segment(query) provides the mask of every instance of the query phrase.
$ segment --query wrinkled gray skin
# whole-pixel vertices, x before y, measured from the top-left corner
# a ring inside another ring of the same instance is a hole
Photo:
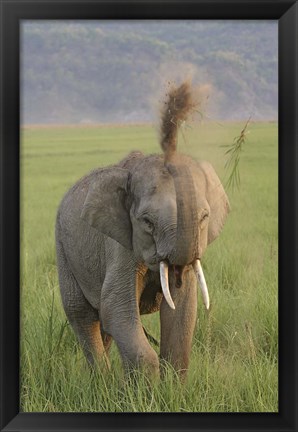
[[[159,358],[149,343],[142,327],[140,315],[160,311],[161,334],[160,357],[166,359],[183,374],[188,368],[191,345],[196,319],[197,305],[197,283],[192,265],[195,259],[201,258],[207,246],[219,235],[229,208],[228,200],[221,184],[211,165],[206,162],[197,162],[186,156],[176,154],[170,163],[165,163],[162,155],[143,156],[140,152],[134,152],[115,166],[96,170],[80,180],[70,189],[63,199],[58,212],[56,228],[56,237],[59,278],[64,309],[90,363],[108,361],[107,354],[112,338],[116,342],[126,370],[135,367],[147,367],[154,375],[159,373]],[[176,309],[172,310],[164,300],[160,284],[159,263],[162,259],[169,264],[170,290]]]

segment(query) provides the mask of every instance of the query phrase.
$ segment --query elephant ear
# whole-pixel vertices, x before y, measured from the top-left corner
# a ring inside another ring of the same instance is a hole
[[[206,178],[206,198],[208,202],[210,207],[210,211],[208,231],[208,244],[209,244],[218,237],[223,227],[226,217],[230,210],[230,206],[229,201],[221,182],[213,168],[208,162],[203,162],[201,166],[205,174]]]
[[[82,210],[81,217],[93,227],[97,229],[102,233],[110,237],[128,249],[132,249],[132,228],[130,218],[125,204],[127,195],[128,181],[130,173],[128,170],[116,167],[104,169],[100,172],[95,181],[91,184]]]

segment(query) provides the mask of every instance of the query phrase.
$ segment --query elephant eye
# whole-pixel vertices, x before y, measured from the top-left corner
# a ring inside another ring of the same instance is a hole
[[[143,221],[145,225],[146,230],[150,232],[153,232],[154,226],[154,225],[151,220],[146,217],[145,218],[144,216]]]

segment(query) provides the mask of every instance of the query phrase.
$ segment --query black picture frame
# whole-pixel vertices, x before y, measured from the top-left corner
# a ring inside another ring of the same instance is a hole
[[[1,193],[1,341],[1,386],[0,425],[1,431],[62,431],[71,430],[126,431],[130,430],[147,431],[213,430],[230,431],[297,431],[298,382],[297,353],[297,263],[297,181],[296,177],[297,163],[297,54],[298,2],[286,0],[246,0],[230,1],[222,0],[170,1],[166,2],[150,1],[113,1],[84,0],[44,1],[0,0],[1,10]],[[218,414],[207,413],[123,414],[99,413],[90,414],[78,413],[69,414],[59,413],[48,414],[19,412],[19,275],[19,232],[19,195],[20,187],[19,164],[20,115],[19,108],[19,49],[20,21],[27,19],[142,19],[273,19],[279,21],[279,413]]]

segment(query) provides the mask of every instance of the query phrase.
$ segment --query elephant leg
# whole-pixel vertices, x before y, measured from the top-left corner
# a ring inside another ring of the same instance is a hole
[[[66,312],[68,318],[81,345],[86,358],[91,367],[97,365],[104,370],[110,370],[110,363],[108,358],[108,354],[102,339],[100,329],[100,323],[97,311],[92,308],[92,310],[86,305],[80,309],[79,313]]]
[[[90,366],[97,364],[105,369],[109,367],[109,361],[106,352],[105,345],[102,338],[98,311],[91,306],[84,296],[78,283],[72,273],[64,256],[61,248],[58,255],[58,270],[62,301],[66,315],[81,345],[86,358]],[[106,345],[110,342],[110,338],[107,338]]]
[[[160,358],[168,361],[179,373],[182,378],[185,376],[188,368],[193,334],[196,322],[197,306],[197,283],[193,270],[187,270],[184,275],[182,285],[179,289],[175,285],[175,281],[173,275],[170,279],[170,290],[175,306],[175,310],[171,309],[163,297],[160,309],[161,341],[160,342]]]
[[[65,303],[65,298],[63,302],[66,314],[73,329],[81,345],[86,358],[90,366],[94,366],[96,363],[104,369],[109,369],[110,367],[106,346],[108,348],[111,342],[111,338],[106,338],[104,344],[101,334],[100,323],[98,313],[87,301],[83,295],[78,285],[72,285],[72,294],[74,293],[74,289],[76,290],[75,299],[75,307],[70,307],[70,303]]]
[[[136,284],[141,276],[130,275],[127,271],[119,275],[119,271],[110,271],[108,277],[103,286],[102,292],[101,315],[104,331],[110,335],[116,343],[122,359],[126,374],[136,369],[145,370],[151,376],[159,376],[159,364],[158,355],[150,345],[144,332],[140,317],[139,306],[139,300],[136,294],[137,291]],[[117,273],[117,278],[113,277]]]

